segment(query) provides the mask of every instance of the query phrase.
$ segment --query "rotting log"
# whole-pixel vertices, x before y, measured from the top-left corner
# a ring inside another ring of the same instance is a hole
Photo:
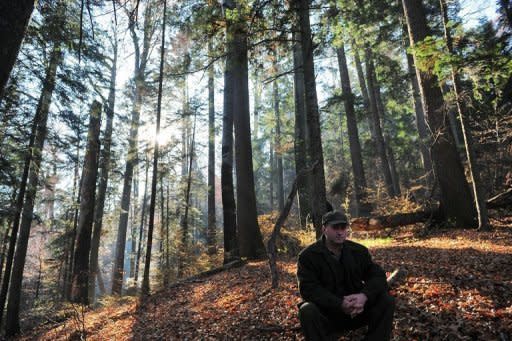
[[[408,213],[403,213],[392,215],[386,215],[374,217],[360,217],[352,219],[350,224],[353,231],[368,231],[379,230],[387,228],[393,228],[395,227],[409,225],[421,222],[425,222],[435,216],[436,216],[437,210],[423,210],[425,211],[420,211]]]

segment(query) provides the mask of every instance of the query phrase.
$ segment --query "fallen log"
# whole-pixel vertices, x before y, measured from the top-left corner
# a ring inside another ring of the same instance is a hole
[[[487,200],[487,208],[491,209],[508,207],[512,207],[512,188],[511,188],[506,191],[498,194],[491,198]]]
[[[437,211],[435,210],[424,210],[426,211],[421,211],[409,213],[404,213],[393,215],[386,215],[374,217],[359,217],[351,220],[350,225],[353,231],[370,231],[409,225],[421,222],[425,222],[435,216]]]

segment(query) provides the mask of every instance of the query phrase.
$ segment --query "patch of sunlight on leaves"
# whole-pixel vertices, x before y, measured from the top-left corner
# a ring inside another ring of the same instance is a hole
[[[362,239],[358,238],[352,238],[350,239],[365,246],[368,248],[384,247],[392,244],[394,240],[390,237],[383,237],[381,238],[366,238]]]

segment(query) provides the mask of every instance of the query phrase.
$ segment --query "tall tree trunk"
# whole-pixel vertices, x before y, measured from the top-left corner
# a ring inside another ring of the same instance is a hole
[[[130,243],[129,266],[129,273],[128,277],[133,279],[134,275],[135,265],[136,251],[136,247],[138,227],[137,220],[137,215],[139,211],[138,202],[139,195],[138,191],[139,185],[139,171],[140,161],[138,158],[136,167],[138,168],[134,171],[133,192],[133,198],[132,196],[133,203],[131,212],[130,229]]]
[[[0,65],[3,65],[0,69],[0,102],[2,101],[4,90],[18,55],[23,38],[25,34],[26,28],[34,8],[34,0],[22,0],[12,1],[2,0],[0,3],[0,35],[1,39],[0,60]]]
[[[275,148],[273,139],[270,139],[269,154],[269,167],[270,171],[269,178],[269,204],[271,212],[273,210],[275,205],[274,202],[274,187],[276,170],[275,169],[276,162],[275,161]],[[273,131],[271,131],[272,136],[273,135]]]
[[[388,161],[392,179],[394,192],[395,192],[396,196],[400,196],[401,194],[400,185],[400,181],[399,176],[396,165],[396,160],[393,151],[391,147],[391,143],[389,135],[385,135],[384,139]]]
[[[140,264],[140,259],[142,251],[143,235],[146,209],[147,205],[147,195],[148,181],[149,165],[149,161],[146,157],[145,166],[145,184],[142,205],[141,219],[140,222],[139,231],[138,244],[136,260],[134,276],[134,281],[137,286],[138,276]]]
[[[283,158],[282,154],[283,152],[281,142],[281,122],[279,100],[279,89],[278,78],[275,78],[273,82],[273,96],[275,119],[275,148],[277,180],[277,193],[278,209],[280,213],[284,207],[284,195],[283,172]],[[274,48],[272,59],[273,57],[273,72],[276,77],[278,73],[277,58],[277,45]]]
[[[9,246],[6,260],[4,274],[2,278],[2,287],[0,295],[0,325],[3,318],[3,314],[8,291],[15,249],[23,206],[26,189],[27,189],[30,166],[32,159],[36,133],[40,119],[40,110],[37,110],[33,120],[27,150],[25,155],[24,168],[20,183],[20,188],[17,194],[12,225],[9,241]],[[0,271],[4,269],[2,264]],[[5,234],[8,235],[8,230]]]
[[[435,173],[441,193],[441,205],[440,209],[447,219],[454,222],[457,227],[474,227],[476,222],[476,213],[473,205],[469,188],[464,175],[464,171],[447,124],[443,110],[444,102],[437,78],[434,74],[416,69],[417,77],[419,82],[425,113],[431,130],[435,137],[432,147],[432,156]],[[402,0],[408,26],[410,43],[413,46],[423,40],[430,34],[421,0]],[[413,54],[417,65],[417,55]]]
[[[74,200],[73,213],[73,220],[71,234],[69,239],[68,258],[64,289],[66,299],[71,300],[72,278],[74,260],[74,254],[77,231],[78,223],[78,219],[81,195],[82,182],[83,178],[80,177],[80,145],[81,139],[80,141],[81,132],[77,131],[76,159],[75,166],[74,178],[73,183],[73,196]],[[81,130],[79,125],[78,130]]]
[[[224,265],[239,258],[239,253],[237,240],[236,217],[236,205],[234,193],[233,176],[233,122],[234,118],[233,103],[233,61],[234,57],[233,52],[233,38],[231,30],[226,28],[226,41],[227,49],[224,74],[224,92],[222,146],[221,179],[221,185],[224,223],[223,227],[224,237]]]
[[[309,151],[312,165],[316,165],[312,171],[311,196],[312,218],[317,237],[321,236],[321,230],[322,224],[321,219],[323,214],[327,211],[324,168],[324,163],[321,136],[320,118],[318,106],[313,56],[313,49],[309,15],[309,1],[305,0],[293,0],[299,15],[299,20],[301,31],[301,39],[303,62],[305,93],[305,99],[307,123],[309,138]]]
[[[474,151],[472,135],[465,115],[464,101],[461,97],[462,89],[457,71],[453,65],[451,67],[452,84],[454,92],[457,109],[463,137],[471,185],[477,216],[479,230],[489,230],[489,221],[486,204],[486,198],[479,172],[476,156]],[[453,43],[450,30],[448,23],[448,8],[446,0],[440,0],[440,5],[443,18],[444,33],[448,51],[450,55],[454,55]]]
[[[294,32],[293,59],[294,67],[295,71],[294,76],[294,92],[295,114],[294,152],[295,156],[295,171],[298,175],[302,170],[307,168],[308,151],[307,150],[308,143],[307,136],[307,126],[305,108],[304,73],[303,68],[303,63],[300,32],[298,32],[299,28],[296,27],[296,32]],[[309,190],[311,186],[310,184],[311,180],[309,172],[307,175],[297,179],[297,186],[299,207],[300,219],[301,228],[306,228],[307,218],[311,212],[310,197]]]
[[[89,266],[90,268],[89,299],[91,303],[95,303],[95,287],[100,241],[101,235],[105,201],[110,169],[111,159],[111,152],[114,112],[116,95],[115,91],[117,70],[117,54],[118,50],[117,35],[114,33],[113,46],[113,62],[111,68],[111,75],[110,79],[108,101],[105,109],[107,118],[105,130],[103,138],[103,148],[101,152],[101,157],[99,167],[100,169],[98,189],[96,200],[96,205],[94,211],[94,221],[91,245],[90,262]]]
[[[414,104],[415,112],[416,124],[420,140],[419,142],[419,146],[422,163],[426,176],[427,187],[428,185],[430,187],[433,182],[432,176],[433,166],[429,147],[431,143],[430,135],[429,135],[421,100],[420,91],[417,78],[412,54],[406,52],[407,58],[408,70],[411,83],[413,103]]]
[[[253,172],[249,105],[248,76],[247,41],[247,28],[242,18],[238,17],[235,22],[230,22],[228,28],[233,33],[233,57],[232,61],[233,75],[233,110],[234,116],[236,175],[237,187],[237,214],[239,250],[241,256],[250,259],[260,259],[266,257],[266,252],[257,219],[256,201]],[[236,16],[240,16],[240,5]]]
[[[347,126],[351,159],[354,181],[354,188],[356,200],[356,216],[367,216],[370,212],[371,209],[367,203],[366,190],[366,180],[362,160],[361,148],[359,140],[359,136],[354,107],[354,97],[352,92],[348,70],[343,42],[340,47],[337,48],[337,55],[341,80],[342,96],[344,99],[344,104],[347,122]]]
[[[214,95],[215,91],[214,82],[214,66],[213,62],[208,71],[208,103],[209,107],[208,126],[208,193],[207,192],[208,200],[208,214],[207,237],[208,254],[212,255],[216,254],[216,218],[215,191],[216,193],[215,184],[215,99]],[[208,48],[210,55],[213,49],[212,44],[212,36],[208,43]]]
[[[194,113],[194,118],[192,136],[188,149],[190,154],[189,159],[187,179],[184,196],[184,212],[181,217],[180,221],[180,225],[182,234],[181,251],[180,263],[178,275],[180,278],[183,273],[184,268],[183,263],[183,258],[186,254],[188,249],[189,225],[189,215],[191,199],[191,192],[192,176],[194,157],[195,140],[196,124],[196,120],[197,116]]]
[[[375,140],[374,140],[380,160],[381,168],[387,192],[390,197],[394,197],[395,195],[392,178],[389,166],[389,162],[387,157],[384,139],[381,127],[381,121],[378,108],[378,104],[376,92],[376,80],[373,61],[370,49],[366,47],[365,51],[366,73],[368,84],[368,91],[370,103],[370,110],[375,131]]]
[[[130,134],[128,141],[128,151],[124,175],[123,189],[121,199],[121,211],[119,221],[113,272],[112,285],[112,293],[116,295],[121,295],[122,291],[124,270],[124,259],[128,218],[131,194],[131,188],[134,168],[137,158],[138,146],[138,132],[143,93],[145,89],[145,71],[150,49],[149,45],[151,38],[152,3],[150,1],[145,9],[143,47],[141,53],[137,35],[135,31],[135,24],[133,16],[130,16],[130,24],[129,26],[135,50],[135,95],[132,110]]]
[[[74,259],[72,291],[71,300],[74,302],[89,305],[88,295],[89,273],[89,259],[91,244],[91,239],[94,216],[95,197],[97,173],[98,169],[99,139],[101,119],[101,104],[95,100],[91,107],[87,143],[87,147],[83,165],[81,195],[77,242],[76,246]]]
[[[369,127],[372,141],[377,141],[375,130],[375,128],[370,108],[370,101],[367,87],[360,56],[359,53],[359,49],[354,39],[353,38],[351,43],[353,55],[360,91],[363,98],[363,106],[365,110],[366,114],[365,116],[368,122]],[[379,174],[377,169],[378,167],[376,157],[372,155],[370,159],[370,166],[366,169],[368,169],[367,179],[376,179],[381,175]]]
[[[57,69],[62,62],[63,56],[59,43],[55,43],[50,57],[50,61],[47,69],[42,92],[38,104],[35,117],[38,117],[38,122],[29,174],[29,181],[22,212],[18,238],[15,251],[9,288],[6,325],[6,336],[12,336],[20,332],[19,315],[22,280],[33,214],[34,203],[36,195],[43,149],[47,132],[47,124],[50,104],[54,89]]]
[[[377,108],[382,126],[384,142],[384,146],[386,151],[386,155],[388,160],[388,166],[390,170],[391,177],[394,194],[396,197],[401,195],[398,172],[396,168],[396,164],[394,154],[390,144],[390,136],[384,132],[384,125],[386,121],[386,114],[385,107],[383,103],[380,85],[375,72],[375,68],[373,68],[374,73],[372,79],[375,81],[374,86],[375,93],[377,104]]]
[[[152,183],[150,205],[149,213],[148,234],[144,272],[141,290],[143,295],[148,295],[150,291],[150,284],[149,280],[152,248],[152,243],[154,224],[156,200],[156,192],[158,168],[159,148],[158,138],[155,138],[154,145],[153,170],[152,177]],[[160,57],[159,82],[157,103],[156,130],[155,137],[159,137],[160,129],[161,105],[162,99],[163,77],[163,69],[165,49],[165,37],[166,17],[167,1],[164,0],[162,26],[161,36],[162,34]]]

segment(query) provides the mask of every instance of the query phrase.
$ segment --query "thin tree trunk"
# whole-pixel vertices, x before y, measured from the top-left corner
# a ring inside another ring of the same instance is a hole
[[[320,117],[318,107],[316,88],[316,84],[314,68],[312,39],[309,16],[308,0],[294,0],[295,7],[298,12],[301,31],[301,40],[303,61],[307,125],[309,136],[309,151],[312,164],[317,164],[312,173],[311,194],[312,220],[318,238],[321,234],[321,228],[322,224],[321,220],[322,216],[327,210],[326,203],[326,197],[324,167],[323,153],[321,137]]]
[[[18,0],[16,1],[0,1],[0,37],[2,37],[2,47],[0,50],[0,65],[3,65],[0,69],[0,102],[2,101],[4,90],[18,55],[20,48],[29,20],[34,8],[34,0]]]
[[[139,191],[138,192],[139,184],[139,168],[134,173],[134,182],[133,187],[134,185],[133,198],[133,208],[131,218],[131,228],[130,239],[131,243],[130,248],[130,262],[129,269],[130,267],[129,277],[132,278],[134,277],[135,265],[136,254],[137,242],[138,228],[137,219],[137,215],[140,209],[138,205]],[[140,164],[140,160],[137,161],[137,166],[141,165]]]
[[[79,210],[81,198],[81,194],[82,182],[83,178],[81,178],[79,173],[80,147],[80,139],[81,133],[77,131],[76,161],[75,168],[73,186],[73,198],[77,197],[74,201],[73,214],[73,223],[72,227],[71,236],[69,239],[68,260],[68,264],[65,283],[65,295],[66,299],[71,300],[72,279],[74,260],[74,254],[77,231]]]
[[[95,196],[98,165],[98,157],[100,145],[99,141],[101,118],[101,103],[94,101],[91,107],[87,142],[87,147],[83,165],[80,208],[80,212],[78,228],[78,233],[74,259],[73,274],[72,293],[71,298],[72,302],[80,303],[85,305],[89,304],[88,290],[89,280],[89,259],[91,244],[91,239],[94,216]]]
[[[269,156],[269,166],[270,170],[269,179],[269,200],[270,210],[273,211],[275,206],[274,201],[274,187],[276,170],[275,169],[276,162],[275,161],[275,150],[274,143],[273,139],[270,139]],[[271,133],[273,136],[273,131]]]
[[[55,82],[57,69],[62,61],[63,55],[59,43],[54,43],[54,47],[50,57],[50,61],[47,69],[42,91],[36,111],[36,117],[38,117],[38,122],[29,174],[29,181],[22,212],[21,219],[10,281],[8,299],[6,326],[6,336],[12,336],[20,332],[19,316],[22,280],[33,214],[34,203],[36,195],[43,149],[47,132],[47,124],[52,95],[55,87]]]
[[[373,60],[372,58],[370,49],[366,47],[365,51],[366,73],[368,84],[368,89],[370,104],[370,110],[375,131],[375,141],[376,147],[380,160],[381,169],[388,195],[391,197],[395,196],[391,174],[389,167],[389,163],[386,152],[385,144],[380,121],[381,121],[378,109],[378,105],[376,93],[376,83]]]
[[[113,45],[113,62],[111,68],[111,75],[110,79],[108,101],[105,109],[107,118],[105,130],[103,138],[103,148],[101,152],[101,157],[99,167],[100,169],[98,189],[94,214],[94,221],[92,239],[91,243],[90,268],[89,299],[91,303],[95,303],[95,287],[99,250],[105,202],[110,170],[112,137],[113,128],[114,110],[116,95],[115,90],[117,70],[117,55],[118,49],[117,34],[114,34]]]
[[[136,260],[134,277],[134,281],[137,286],[138,276],[140,264],[140,259],[142,251],[143,235],[146,209],[147,205],[147,195],[148,181],[149,165],[149,161],[146,157],[145,166],[145,183],[143,199],[142,204],[142,208],[140,224],[139,231],[138,246]]]
[[[486,204],[486,198],[479,172],[476,156],[474,150],[471,133],[465,114],[464,102],[461,96],[462,92],[462,88],[460,84],[460,79],[454,65],[451,66],[452,85],[454,90],[457,109],[463,137],[471,185],[477,216],[479,230],[490,230],[489,221]],[[450,55],[454,54],[452,38],[448,24],[448,10],[446,0],[440,0],[440,5],[443,18],[444,33],[448,51]]]
[[[295,164],[295,172],[298,174],[307,167],[307,162],[308,154],[307,147],[309,143],[307,137],[307,126],[305,108],[304,73],[302,63],[303,63],[300,33],[296,27],[297,32],[294,33],[293,59],[295,72],[294,75],[294,91],[295,113],[295,129],[294,142]],[[298,201],[299,203],[300,223],[302,228],[306,228],[307,218],[311,214],[310,196],[309,192],[311,180],[310,174],[297,180]]]
[[[273,96],[275,119],[275,151],[276,161],[277,195],[278,209],[280,213],[284,207],[284,195],[283,172],[283,161],[281,139],[281,122],[279,100],[279,90],[278,77],[273,82]],[[277,47],[274,47],[273,56],[273,71],[274,75],[278,75],[277,58]]]
[[[425,112],[431,131],[435,138],[432,145],[432,157],[434,164],[435,175],[437,179],[441,193],[441,202],[440,209],[446,219],[454,222],[457,227],[473,227],[476,222],[476,214],[468,185],[465,179],[464,172],[452,136],[447,128],[446,116],[443,112],[444,102],[437,78],[434,74],[416,69]],[[421,0],[402,0],[403,6],[408,25],[410,44],[413,45],[424,40],[430,34]],[[418,63],[414,54],[415,63]]]
[[[150,204],[148,230],[148,234],[144,272],[141,290],[143,295],[148,295],[150,292],[150,283],[149,281],[152,245],[156,200],[157,173],[158,173],[159,146],[158,139],[155,138],[154,145],[153,170],[152,179],[152,186]],[[166,17],[167,1],[164,0],[162,26],[161,36],[162,34],[160,58],[159,83],[157,105],[156,128],[155,137],[159,137],[160,129],[161,105],[162,99],[163,77],[163,69],[165,50],[165,37]]]
[[[354,182],[354,188],[356,200],[356,216],[365,216],[369,214],[371,209],[367,203],[366,190],[366,180],[362,160],[361,148],[359,140],[359,136],[354,107],[354,97],[352,92],[348,70],[343,42],[340,47],[337,48],[337,55],[341,80],[342,92],[342,96],[344,99],[344,104],[346,116],[350,151],[353,174]]]
[[[208,214],[207,237],[208,254],[212,255],[216,254],[216,218],[215,191],[216,193],[215,184],[215,99],[214,95],[215,91],[214,82],[214,67],[213,62],[208,71],[208,100],[209,106],[208,129],[209,134],[208,139],[208,200]],[[212,44],[212,37],[211,37],[208,44],[208,49],[211,54],[213,49]]]
[[[188,248],[189,222],[189,217],[190,203],[192,178],[192,174],[194,158],[195,139],[196,125],[196,120],[197,116],[194,113],[194,119],[192,135],[192,139],[190,145],[188,149],[190,154],[189,159],[188,172],[185,193],[184,212],[181,218],[180,224],[182,232],[181,255],[182,260],[186,255]],[[182,275],[184,268],[182,263],[179,268],[179,278],[181,274]]]
[[[140,53],[140,48],[138,42],[138,38],[135,32],[135,24],[133,16],[130,16],[130,24],[129,26],[135,50],[135,96],[133,104],[131,122],[130,135],[128,141],[128,151],[125,168],[123,189],[121,199],[121,211],[119,219],[118,231],[116,243],[116,249],[112,282],[112,294],[117,295],[121,295],[122,291],[124,272],[124,265],[126,238],[129,208],[130,208],[131,189],[133,173],[137,158],[138,146],[138,132],[143,93],[145,89],[145,70],[148,59],[150,46],[149,45],[150,39],[152,6],[150,1],[146,8],[144,18],[144,33],[142,53]]]
[[[12,225],[8,251],[4,273],[2,280],[2,287],[0,295],[0,325],[3,318],[3,314],[5,306],[11,274],[12,267],[20,220],[23,207],[25,193],[27,188],[30,165],[32,160],[36,133],[40,119],[40,110],[37,110],[33,120],[27,151],[25,157],[24,168],[20,183],[20,188],[18,192],[14,209],[14,215]],[[1,265],[0,272],[3,268],[3,264]]]
[[[430,135],[428,133],[428,128],[425,119],[425,115],[423,111],[419,87],[417,79],[413,57],[411,54],[406,52],[407,58],[408,69],[413,96],[413,102],[415,110],[416,124],[420,140],[419,142],[419,146],[422,163],[426,176],[427,185],[430,187],[433,182],[432,176],[433,166],[429,147],[431,143]]]

